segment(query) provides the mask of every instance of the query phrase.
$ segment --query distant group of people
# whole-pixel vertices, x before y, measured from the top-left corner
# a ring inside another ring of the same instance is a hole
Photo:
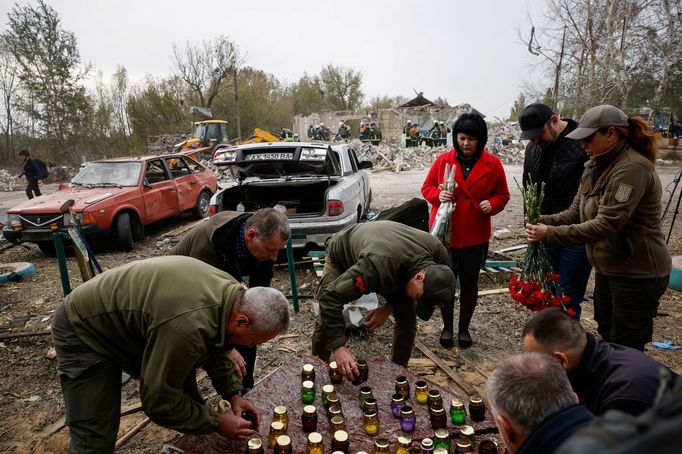
[[[420,130],[419,125],[411,120],[408,120],[402,130],[403,138],[406,147],[416,147],[424,144],[430,147],[439,147],[447,145],[447,136],[452,130],[441,120],[434,120],[431,128],[427,130]]]
[[[488,397],[501,435],[511,453],[553,453],[582,429],[596,423],[593,416],[614,410],[640,416],[654,405],[660,375],[674,376],[670,371],[641,352],[652,337],[652,323],[671,270],[671,259],[664,242],[660,224],[661,185],[654,168],[656,146],[651,129],[641,119],[629,118],[613,105],[590,108],[578,123],[558,117],[547,105],[531,104],[520,116],[523,137],[528,140],[523,181],[545,183],[545,202],[541,209],[541,224],[524,227],[529,241],[544,241],[576,318],[554,307],[536,314],[526,325],[520,341],[528,352],[502,361],[487,381]],[[78,287],[58,306],[52,329],[71,434],[70,452],[113,452],[119,418],[121,369],[141,379],[141,400],[146,413],[158,424],[187,433],[217,433],[237,440],[255,435],[241,411],[252,412],[260,424],[260,411],[244,395],[252,386],[258,345],[288,330],[289,306],[282,292],[270,288],[275,260],[292,233],[285,213],[277,207],[251,213],[221,212],[194,228],[166,256],[143,260],[107,271]],[[474,342],[470,328],[477,303],[479,271],[486,261],[492,228],[491,217],[503,211],[511,198],[501,161],[486,150],[487,126],[480,114],[462,114],[452,126],[453,149],[441,154],[432,165],[420,190],[431,206],[431,225],[440,204],[454,202],[447,247],[430,233],[389,220],[361,223],[339,232],[327,240],[324,272],[316,295],[320,310],[311,340],[311,352],[328,362],[333,357],[343,375],[350,380],[360,373],[348,343],[342,306],[375,291],[387,301],[364,316],[363,327],[373,332],[394,316],[391,360],[406,368],[418,331],[417,319],[429,320],[439,308],[443,324],[438,343],[444,348],[470,348]],[[196,383],[196,368],[204,368],[220,396],[232,403],[232,414],[219,414],[204,402]],[[580,324],[580,307],[592,266],[595,271],[595,316],[600,337],[587,333]],[[445,165],[455,166],[454,189],[445,188]],[[457,280],[459,287],[457,331],[454,325]]]

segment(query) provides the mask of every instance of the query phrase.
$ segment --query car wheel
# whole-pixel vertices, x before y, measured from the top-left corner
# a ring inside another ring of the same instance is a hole
[[[123,212],[118,215],[115,220],[116,232],[116,243],[119,249],[125,251],[133,250],[134,245],[130,217],[129,213]]]
[[[49,257],[55,257],[56,255],[56,251],[55,246],[53,241],[43,241],[45,242],[41,242],[37,243],[39,248],[43,254]]]
[[[193,209],[193,213],[196,218],[201,219],[207,217],[209,212],[210,194],[204,191],[199,195],[195,208]]]

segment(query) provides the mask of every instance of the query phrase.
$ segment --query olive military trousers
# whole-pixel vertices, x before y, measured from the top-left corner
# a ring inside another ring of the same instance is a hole
[[[604,340],[643,351],[646,344],[652,340],[653,328],[653,320],[657,313],[660,298],[667,289],[669,277],[645,279],[637,278],[605,276],[599,273],[595,273],[594,306],[594,317],[598,324],[598,332]]]
[[[69,427],[71,439],[68,453],[113,453],[120,421],[121,389],[121,368],[108,359],[95,352],[74,333],[65,311],[66,298],[55,312],[52,328],[52,337],[58,360],[58,371],[65,403],[66,423]]]
[[[391,356],[391,361],[406,368],[411,355],[417,330],[416,305],[411,302],[401,302],[398,304],[393,305],[393,314],[395,321],[393,332]],[[329,361],[331,353],[326,346],[328,340],[325,334],[320,316],[318,315],[312,339],[312,353],[325,361]],[[322,289],[336,280],[344,272],[338,268],[327,258],[324,268],[323,275],[317,294],[318,300]],[[320,305],[325,304],[321,300]]]

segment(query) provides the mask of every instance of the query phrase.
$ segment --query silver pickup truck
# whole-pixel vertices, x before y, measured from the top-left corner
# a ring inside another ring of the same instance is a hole
[[[323,246],[326,239],[335,233],[358,222],[369,209],[372,195],[367,169],[373,167],[369,161],[359,161],[353,149],[348,144],[332,145],[321,143],[295,142],[268,142],[217,149],[213,157],[214,164],[218,166],[229,166],[234,180],[226,185],[221,183],[222,189],[215,193],[210,202],[209,214],[227,210],[238,210],[251,211],[280,204],[285,207],[291,224],[294,247]]]

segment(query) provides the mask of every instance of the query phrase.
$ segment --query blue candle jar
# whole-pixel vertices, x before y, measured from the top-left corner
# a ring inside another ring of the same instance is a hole
[[[402,408],[406,405],[404,396],[400,393],[396,393],[392,395],[391,405],[391,409],[392,413],[395,418],[400,418],[400,412]]]
[[[411,433],[415,431],[416,425],[416,416],[414,410],[409,406],[404,406],[400,412],[400,422],[401,430],[406,433]]]

